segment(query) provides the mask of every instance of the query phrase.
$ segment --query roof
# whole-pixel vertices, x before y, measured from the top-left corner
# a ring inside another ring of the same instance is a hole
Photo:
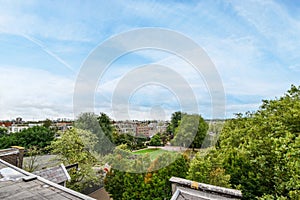
[[[19,154],[19,150],[15,148],[9,148],[7,149],[1,149],[0,152],[0,156],[5,156],[10,155]]]
[[[109,194],[105,189],[104,187],[101,188],[95,191],[88,195],[96,199],[101,200],[109,200],[111,199]]]
[[[175,177],[171,177],[170,181],[174,186],[174,183],[176,187],[172,186],[173,195],[171,200],[183,200],[187,199],[192,200],[215,200],[219,199],[226,200],[231,200],[235,199],[237,200],[242,198],[242,193],[238,190],[221,187],[197,182],[181,178]]]
[[[191,200],[209,200],[208,198],[202,197],[194,193],[191,193],[184,190],[180,190],[178,188],[172,197],[171,200],[188,200],[186,199]]]
[[[70,177],[64,165],[62,163],[61,165],[54,167],[49,168],[38,171],[33,172],[33,174],[37,175],[55,183],[62,183],[66,181],[70,181],[71,178]]]
[[[0,159],[0,199],[7,200],[41,199],[48,200],[54,200],[58,199],[63,200],[83,200],[81,199],[90,200],[96,200],[92,198],[52,182],[41,177],[25,171],[10,164]]]

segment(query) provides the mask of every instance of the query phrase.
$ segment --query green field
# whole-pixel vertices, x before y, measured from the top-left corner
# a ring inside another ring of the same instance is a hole
[[[156,159],[158,156],[163,154],[167,152],[170,152],[175,153],[177,152],[168,151],[157,148],[158,149],[144,149],[133,152],[133,154],[138,155],[145,154],[149,154],[151,159],[152,160]]]

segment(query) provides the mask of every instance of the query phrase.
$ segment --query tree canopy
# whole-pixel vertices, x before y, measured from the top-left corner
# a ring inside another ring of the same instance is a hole
[[[112,142],[112,134],[113,129],[109,117],[105,114],[103,113],[99,116],[93,113],[83,113],[81,114],[80,114],[75,122],[75,127],[79,129],[86,130],[90,132],[95,135],[98,139],[96,140],[98,141],[95,145],[95,149],[98,153],[103,155],[104,154],[112,152],[112,150],[114,146]]]
[[[0,138],[2,135],[6,135],[8,132],[7,128],[5,127],[0,126]]]
[[[113,199],[118,200],[120,199],[125,200],[139,199],[142,200],[151,200],[170,199],[172,195],[171,186],[169,179],[173,176],[181,177],[185,178],[188,167],[187,157],[180,155],[180,156],[169,153],[168,154],[164,154],[158,157],[152,164],[148,155],[140,158],[130,166],[126,166],[130,168],[135,168],[144,167],[145,162],[151,163],[148,169],[147,169],[142,173],[131,173],[114,169],[111,170],[107,175],[105,181],[105,189],[112,195]],[[175,160],[171,164],[161,169],[160,166],[164,166],[166,161],[167,162],[173,159]],[[170,158],[175,156],[178,159]]]
[[[171,140],[171,144],[180,146],[196,148],[201,148],[201,146],[207,134],[208,126],[208,125],[200,115],[194,114],[183,114],[179,124],[177,128],[175,130],[175,135],[172,141]]]
[[[151,139],[149,144],[152,146],[161,146],[162,145],[162,141],[161,136],[158,132],[158,134],[155,134]]]
[[[1,149],[6,148],[8,148],[15,145],[20,146],[27,148],[31,148],[31,147],[35,146],[40,149],[44,148],[49,145],[54,138],[55,133],[51,130],[50,129],[43,126],[34,126],[34,127],[26,129],[16,133],[12,133],[8,135],[4,135],[3,137],[0,137],[0,147]]]
[[[176,134],[175,133],[175,129],[178,127],[183,114],[185,114],[180,111],[177,111],[173,113],[172,114],[170,123],[167,128],[167,132],[172,135]]]
[[[232,187],[241,189],[243,194],[243,199],[253,199],[257,198],[266,199],[300,199],[300,135],[300,87],[292,86],[290,90],[283,96],[274,100],[264,100],[259,110],[253,113],[239,114],[234,119],[228,120],[225,123],[215,150],[211,152],[203,158],[196,157],[197,161],[192,161],[191,168],[189,172],[191,178],[201,179],[205,182],[212,183],[211,176],[199,177],[196,170],[204,172],[201,174],[210,174],[214,170],[218,168],[224,172],[222,176],[226,179],[226,175],[230,175],[230,183]],[[206,171],[200,165],[208,164],[203,161],[208,161],[213,167],[208,167]],[[218,157],[218,162],[212,161]]]
[[[79,170],[73,169],[69,171],[71,178],[71,182],[68,182],[68,187],[75,190],[79,191],[100,180],[96,175],[92,168],[96,162],[93,150],[95,145],[97,142],[97,138],[95,135],[88,131],[74,128],[65,132],[61,132],[61,137],[52,142],[50,148],[52,149],[52,153],[56,154],[61,161],[66,165],[78,163]]]

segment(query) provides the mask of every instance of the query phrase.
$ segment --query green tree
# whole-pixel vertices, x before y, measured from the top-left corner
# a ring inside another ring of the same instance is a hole
[[[300,182],[299,171],[300,161],[299,144],[300,122],[300,87],[292,86],[290,90],[283,96],[274,100],[264,100],[259,110],[253,113],[240,114],[234,119],[226,121],[221,134],[217,147],[217,151],[223,159],[223,167],[231,177],[230,182],[235,187],[240,187],[243,193],[244,199],[253,199],[259,197],[270,198],[272,197],[277,198],[299,199],[300,195]]]
[[[136,173],[122,172],[118,170],[112,169],[107,175],[105,181],[105,187],[108,192],[112,195],[113,199],[118,200],[120,199],[125,200],[139,199],[144,200],[151,200],[170,199],[172,194],[171,187],[169,180],[172,176],[185,177],[188,169],[188,162],[186,157],[182,155],[176,155],[169,153],[160,156],[154,161],[150,164],[149,168],[142,173]],[[151,159],[149,157],[147,158],[140,158],[135,161],[133,165],[128,167],[138,168],[144,166],[143,162],[147,159]],[[171,160],[175,161],[169,165],[163,168],[160,166],[165,166],[167,161],[169,164],[170,160]]]
[[[172,114],[170,123],[167,128],[167,132],[171,135],[174,135],[175,133],[176,128],[178,127],[183,114],[186,114],[181,112],[181,111],[177,111],[173,113]]]
[[[34,146],[27,150],[27,151],[26,155],[30,157],[29,158],[27,161],[24,161],[24,170],[29,171],[27,172],[32,172],[36,170],[39,166],[39,164],[37,162],[37,157],[40,153],[37,147]]]
[[[179,125],[176,129],[175,132],[175,138],[170,142],[174,145],[184,146],[185,147],[200,148],[207,134],[208,126],[208,125],[200,115],[192,114],[194,115],[185,114],[182,118]]]
[[[97,142],[97,137],[93,134],[88,131],[74,128],[63,133],[61,133],[61,137],[52,142],[50,148],[52,149],[52,153],[56,154],[61,161],[66,165],[78,163],[79,170],[73,169],[69,172],[71,177],[71,181],[67,185],[68,187],[77,191],[81,191],[85,188],[96,182],[100,182],[100,177],[95,175],[96,174],[92,168],[96,161],[95,157],[92,150]]]
[[[115,130],[114,125],[113,127],[111,119],[106,115],[106,114],[101,112],[99,117],[97,118],[100,126],[103,132],[107,138],[111,141],[113,141],[113,133]]]
[[[210,184],[223,187],[231,187],[230,182],[230,175],[226,174],[224,168],[222,168],[222,157],[215,152],[217,151],[211,150],[210,151],[208,155],[206,151],[202,152],[198,152],[191,162],[190,165],[187,178],[194,181]]]
[[[161,136],[158,132],[158,134],[156,134],[151,138],[150,143],[151,146],[161,146],[162,145],[162,141]]]
[[[46,119],[43,123],[43,126],[47,128],[50,128],[52,124],[52,121],[50,119]]]
[[[120,134],[116,133],[115,135],[114,133],[114,140],[116,145],[126,144],[128,148],[128,149],[133,150],[141,149],[146,147],[145,143],[147,140],[147,138],[145,137],[140,137],[134,136],[131,134]]]
[[[0,126],[0,137],[7,134],[8,132],[7,128],[5,127]]]
[[[104,114],[103,113],[100,117],[93,113],[84,113],[80,114],[75,122],[75,127],[79,129],[86,130],[90,132],[95,135],[98,139],[96,140],[98,141],[95,145],[95,151],[102,155],[109,153],[111,153],[114,147],[114,145],[112,142],[112,133],[107,131],[109,130],[108,129],[110,122],[109,118]]]
[[[38,149],[42,149],[49,145],[54,139],[54,131],[42,126],[34,126],[34,127],[23,130],[20,132],[14,133],[7,135],[4,136],[0,138],[0,148],[8,148],[15,145],[17,146],[21,146],[26,148],[30,148],[34,146],[38,148]]]

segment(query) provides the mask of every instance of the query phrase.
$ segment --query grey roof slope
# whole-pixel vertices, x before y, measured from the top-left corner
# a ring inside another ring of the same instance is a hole
[[[62,163],[61,165],[49,168],[48,168],[41,170],[33,172],[33,174],[44,178],[55,183],[62,183],[66,181],[70,181],[71,178],[70,177],[64,165]]]
[[[46,200],[71,200],[69,199],[76,200],[95,200],[95,199],[62,186],[28,172],[14,166],[0,159],[0,199],[7,200],[35,200],[39,199]]]

